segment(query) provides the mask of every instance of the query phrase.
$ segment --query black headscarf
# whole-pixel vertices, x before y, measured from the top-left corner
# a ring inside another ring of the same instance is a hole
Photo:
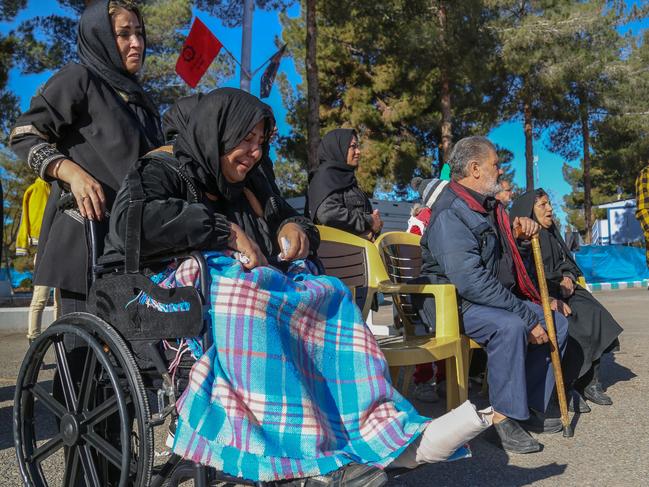
[[[203,93],[196,93],[196,94],[180,98],[164,113],[162,120],[163,130],[166,143],[173,144],[181,130],[186,127],[191,114],[201,101],[203,97]],[[265,144],[263,154],[259,163],[251,172],[253,172],[246,180],[254,179],[254,191],[264,191],[262,197],[269,196],[273,193],[279,195],[280,193],[276,183],[276,179],[271,160],[269,156],[270,144]],[[258,176],[253,178],[254,173],[260,173]],[[268,184],[260,184],[263,180]],[[265,186],[260,189],[259,186]]]
[[[260,121],[265,120],[266,141],[262,150],[266,150],[269,135],[275,123],[271,108],[254,96],[244,91],[233,88],[221,88],[204,95],[190,115],[184,127],[180,130],[174,144],[174,153],[184,170],[190,174],[207,192],[214,192],[216,188],[219,194],[229,201],[236,199],[242,192],[247,180],[237,183],[228,183],[221,172],[220,157],[235,148]],[[255,172],[251,170],[248,175]]]
[[[582,274],[572,255],[570,250],[561,235],[554,222],[551,227],[547,229],[542,226],[539,235],[539,241],[542,251],[546,277],[549,280],[560,280],[562,277],[561,271],[566,270],[570,272],[576,277],[581,276]],[[534,214],[534,208],[537,198],[537,192],[547,194],[541,187],[536,190],[529,190],[518,197],[513,201],[509,216],[512,220],[516,217],[528,217],[538,222]],[[522,254],[527,253],[522,250]]]
[[[78,26],[77,48],[80,61],[102,79],[116,90],[128,96],[128,103],[147,110],[152,115],[158,117],[157,109],[144,91],[136,76],[127,71],[119,53],[108,9],[109,0],[96,0],[86,7],[81,16]],[[142,63],[144,63],[146,47],[146,38],[143,20],[141,25],[145,48],[142,55]]]
[[[354,129],[334,129],[326,134],[321,140],[318,150],[319,167],[310,175],[308,191],[308,209],[310,217],[314,218],[318,208],[327,197],[333,193],[357,185],[357,181],[354,173],[356,168],[347,164],[347,154],[353,138],[358,138]]]
[[[203,96],[202,92],[180,98],[163,114],[162,121],[162,125],[165,141],[167,143],[173,143],[181,130],[185,128],[189,119],[191,112],[197,107]]]

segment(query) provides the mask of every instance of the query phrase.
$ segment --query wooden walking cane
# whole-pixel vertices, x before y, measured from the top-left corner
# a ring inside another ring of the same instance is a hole
[[[568,408],[561,364],[561,359],[556,335],[556,331],[552,313],[542,257],[538,234],[533,236],[531,240],[535,265],[539,286],[547,333],[551,343],[551,359],[554,372],[563,429],[563,437],[572,437],[574,433],[572,429],[568,415]]]

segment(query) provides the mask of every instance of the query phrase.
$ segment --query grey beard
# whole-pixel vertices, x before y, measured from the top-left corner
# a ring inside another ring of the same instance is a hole
[[[495,182],[495,183],[485,190],[484,195],[488,197],[495,197],[498,192],[502,191],[502,184],[498,181]]]

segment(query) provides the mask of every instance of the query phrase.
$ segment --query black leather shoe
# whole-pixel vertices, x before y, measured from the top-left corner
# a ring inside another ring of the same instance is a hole
[[[548,417],[537,411],[530,409],[530,415],[529,419],[520,422],[522,427],[529,431],[537,433],[559,433],[563,428],[560,418],[554,417]]]
[[[537,452],[541,450],[541,446],[539,442],[528,434],[529,433],[522,428],[517,421],[510,418],[507,418],[498,423],[494,423],[495,430],[498,434],[502,446],[504,450],[510,453],[523,454]]]
[[[613,403],[612,399],[607,395],[604,392],[602,388],[601,383],[598,382],[592,383],[583,389],[583,395],[587,400],[599,405],[608,406],[612,405]]]
[[[570,412],[575,412],[575,405],[577,405],[577,412],[582,414],[591,412],[591,409],[586,402],[580,393],[573,389],[567,391],[568,408]]]
[[[326,475],[297,479],[286,482],[279,482],[275,484],[284,487],[381,487],[387,484],[388,478],[384,471],[376,467],[356,463],[352,463]]]

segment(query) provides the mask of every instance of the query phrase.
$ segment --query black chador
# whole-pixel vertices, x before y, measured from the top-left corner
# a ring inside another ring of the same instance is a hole
[[[50,179],[46,174],[46,167],[64,157],[72,160],[103,185],[107,209],[111,207],[118,189],[129,168],[140,156],[161,145],[163,141],[158,112],[143,90],[135,76],[128,73],[124,67],[116,44],[108,10],[108,0],[93,3],[86,8],[80,19],[78,31],[78,49],[79,63],[69,63],[48,80],[41,92],[32,98],[30,108],[18,120],[11,134],[10,144],[15,153],[24,160],[42,177]],[[77,214],[56,209],[63,188],[59,181],[54,181],[44,216],[34,282],[39,285],[47,285],[83,295],[86,291],[86,272],[87,261],[84,228]]]
[[[570,339],[564,362],[566,373],[574,378],[581,378],[580,382],[587,382],[592,379],[593,367],[597,368],[601,355],[618,344],[617,337],[623,330],[613,317],[595,298],[590,292],[576,283],[577,279],[583,275],[555,224],[548,228],[541,227],[539,237],[543,258],[543,262],[550,296],[565,302],[570,306],[572,313],[568,318]],[[511,219],[517,216],[534,218],[533,208],[537,198],[537,190],[524,193],[514,201],[510,214]],[[575,283],[575,291],[573,295],[564,299],[561,294],[560,283],[564,277],[570,277]],[[521,252],[532,275],[535,274],[530,247],[522,247]]]

